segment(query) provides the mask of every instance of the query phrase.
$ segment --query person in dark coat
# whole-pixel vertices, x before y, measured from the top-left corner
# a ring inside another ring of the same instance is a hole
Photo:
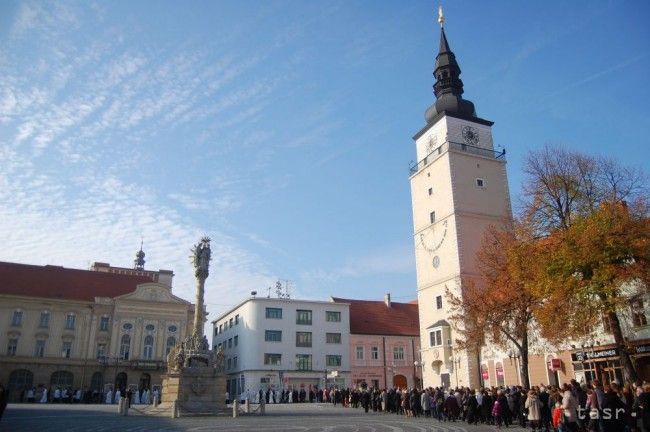
[[[478,402],[476,398],[475,391],[472,389],[468,398],[466,406],[467,406],[466,419],[468,424],[478,423]]]
[[[650,432],[650,384],[645,384],[643,387],[643,391],[637,399],[636,404],[637,410],[640,417],[642,421],[642,427],[644,432]]]
[[[413,389],[410,394],[410,405],[413,416],[416,417],[419,415],[420,411],[421,402],[420,400],[420,396],[416,389]]]
[[[367,389],[363,391],[362,398],[362,405],[366,413],[368,413],[370,406],[371,401],[371,397],[370,393]]]
[[[7,405],[7,392],[5,388],[1,383],[0,385],[0,421]]]
[[[460,408],[457,401],[456,397],[451,393],[444,402],[444,406],[445,412],[448,418],[455,422],[458,417],[460,413]]]
[[[493,399],[489,392],[484,392],[481,407],[481,414],[483,419],[486,424],[492,424],[492,411]]]
[[[605,386],[605,393],[603,399],[602,410],[603,408],[603,422],[604,428],[603,432],[618,432],[625,431],[625,415],[620,413],[625,413],[626,406],[617,394],[618,387],[615,383],[611,383],[609,386]]]

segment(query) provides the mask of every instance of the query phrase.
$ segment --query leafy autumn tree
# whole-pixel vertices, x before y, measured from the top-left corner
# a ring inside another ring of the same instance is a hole
[[[537,245],[527,225],[522,223],[506,223],[501,227],[490,227],[485,233],[480,250],[477,255],[477,263],[480,274],[478,278],[461,280],[462,292],[460,298],[447,289],[446,295],[452,311],[450,319],[462,338],[455,343],[474,352],[487,341],[505,350],[515,347],[521,359],[519,372],[522,385],[529,387],[528,363],[531,335],[534,330],[534,314],[540,303],[540,299],[529,288],[534,279],[532,270],[537,266],[535,258]]]
[[[549,251],[544,262],[544,270],[532,290],[545,301],[537,310],[536,317],[546,338],[550,340],[559,340],[569,335],[578,337],[592,331],[604,315],[608,318],[616,345],[620,352],[625,381],[637,380],[637,375],[629,355],[629,349],[622,333],[619,312],[628,308],[635,297],[647,293],[650,280],[650,223],[644,202],[640,200],[631,208],[621,202],[601,203],[600,207],[589,214],[573,217],[570,225],[563,229],[557,229],[539,243]]]

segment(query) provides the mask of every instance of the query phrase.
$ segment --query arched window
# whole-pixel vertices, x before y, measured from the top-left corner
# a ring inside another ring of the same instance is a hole
[[[172,349],[173,349],[176,344],[176,338],[172,336],[171,336],[167,338],[166,347],[166,354],[167,356]]]
[[[58,387],[63,388],[72,387],[73,383],[73,373],[66,371],[56,371],[51,375],[51,379],[50,384],[52,388]]]
[[[144,348],[143,357],[146,359],[152,359],[153,355],[153,346],[154,340],[153,336],[149,335],[145,337],[144,342]]]
[[[126,334],[124,334],[121,339],[120,348],[120,357],[125,360],[129,360],[130,346],[130,336]]]
[[[96,372],[92,375],[91,382],[91,390],[93,391],[97,391],[101,393],[103,392],[103,387],[104,383],[103,376],[102,372]]]
[[[33,374],[31,371],[24,369],[20,369],[12,371],[9,377],[8,386],[8,390],[10,395],[19,395],[24,389],[33,387]]]

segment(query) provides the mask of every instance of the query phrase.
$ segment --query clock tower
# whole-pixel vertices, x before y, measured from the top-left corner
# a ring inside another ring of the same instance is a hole
[[[446,292],[450,291],[458,298],[462,296],[463,283],[471,279],[480,284],[475,257],[480,247],[484,231],[491,225],[498,225],[511,215],[505,156],[505,151],[495,151],[491,130],[492,122],[477,116],[473,103],[463,98],[463,83],[460,78],[461,69],[449,45],[443,25],[444,19],[440,13],[441,32],[439,49],[433,74],[435,79],[434,90],[436,101],[425,113],[426,124],[415,136],[417,163],[411,167],[410,171],[421,345],[421,360],[424,386],[468,386],[476,389],[481,383],[481,353],[458,349],[455,341],[458,337],[449,320],[451,313]]]

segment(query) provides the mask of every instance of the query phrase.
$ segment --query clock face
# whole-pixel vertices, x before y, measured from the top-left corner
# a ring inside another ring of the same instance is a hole
[[[431,153],[435,149],[437,142],[437,136],[433,135],[432,135],[429,139],[427,143],[426,150],[427,155]]]
[[[432,264],[434,268],[438,268],[440,264],[440,259],[438,255],[434,256],[434,257],[432,261]]]
[[[448,223],[446,219],[439,224],[435,224],[427,229],[420,233],[419,238],[420,242],[424,249],[431,253],[435,253],[442,245],[446,237]],[[438,262],[439,264],[439,257]]]
[[[463,126],[462,131],[462,136],[466,143],[473,145],[475,145],[479,143],[479,135],[477,130],[471,126]]]

